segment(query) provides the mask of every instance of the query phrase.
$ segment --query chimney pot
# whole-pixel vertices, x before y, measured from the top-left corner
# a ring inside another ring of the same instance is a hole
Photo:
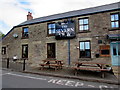
[[[32,14],[33,13],[29,12],[28,11],[27,20],[32,20],[33,18]]]

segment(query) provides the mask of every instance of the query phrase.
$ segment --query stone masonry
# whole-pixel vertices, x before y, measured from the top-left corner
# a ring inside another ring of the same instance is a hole
[[[67,20],[68,18],[64,18],[66,19],[54,20],[28,25],[17,27],[13,28],[9,34],[4,38],[1,45],[7,47],[7,54],[2,56],[4,58],[11,58],[15,55],[17,55],[19,59],[20,58],[22,57],[22,45],[27,44],[28,44],[28,59],[31,64],[32,62],[32,66],[39,66],[39,62],[40,64],[42,59],[43,60],[47,58],[47,43],[55,43],[56,45],[56,59],[59,60],[64,60],[65,66],[69,65],[68,64],[68,40],[57,40],[56,41],[55,36],[48,36],[47,33],[47,24],[49,23]],[[78,16],[69,18],[69,19],[75,20],[76,25],[75,26],[76,32],[76,36],[75,38],[70,40],[70,50],[71,60],[71,64],[72,66],[74,61],[83,60],[91,60],[97,62],[104,62],[109,65],[111,65],[111,57],[101,57],[97,58],[94,56],[98,53],[100,53],[99,49],[100,45],[110,45],[110,40],[109,40],[105,37],[109,34],[120,34],[120,30],[118,30],[110,31],[111,27],[110,14],[112,13],[119,12],[118,10],[114,10],[116,11],[103,12],[87,15]],[[91,44],[91,57],[90,59],[84,58],[79,58],[79,48],[76,47],[79,47],[79,42],[82,41],[87,41],[85,40],[89,40]],[[83,33],[79,32],[79,18],[85,18],[83,17],[88,17],[89,19],[89,32],[85,32]],[[22,39],[22,30],[24,27],[28,27],[29,29],[29,38],[27,39]],[[14,38],[13,35],[14,33],[18,34],[18,38]],[[102,40],[102,44],[98,44],[98,40]]]

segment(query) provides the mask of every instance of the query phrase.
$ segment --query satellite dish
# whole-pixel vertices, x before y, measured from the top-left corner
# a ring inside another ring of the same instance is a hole
[[[13,37],[16,38],[19,36],[17,34],[13,34]]]

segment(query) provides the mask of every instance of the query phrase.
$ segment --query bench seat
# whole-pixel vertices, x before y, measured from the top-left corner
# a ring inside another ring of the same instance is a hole
[[[73,69],[80,70],[84,70],[97,71],[111,71],[108,69],[102,69],[95,67],[73,67]]]

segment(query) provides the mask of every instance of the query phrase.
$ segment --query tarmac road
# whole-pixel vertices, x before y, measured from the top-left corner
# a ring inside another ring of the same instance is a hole
[[[2,74],[1,73],[0,77],[2,76],[2,88],[99,88],[101,90],[115,90],[113,89],[118,88],[118,85],[110,84],[95,82],[91,82],[85,81],[74,79],[61,78],[57,77],[45,76],[32,74],[28,74],[19,72],[14,72],[6,70],[2,70]],[[104,89],[107,88],[109,89]]]

